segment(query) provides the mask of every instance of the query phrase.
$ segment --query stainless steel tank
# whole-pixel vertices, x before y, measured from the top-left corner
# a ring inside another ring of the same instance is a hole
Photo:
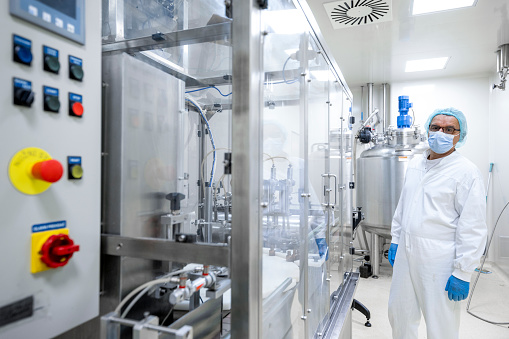
[[[428,148],[423,135],[418,127],[414,128],[399,129],[389,128],[384,142],[362,152],[357,161],[356,177],[357,189],[357,206],[362,208],[364,215],[362,226],[366,231],[390,239],[391,222],[403,187],[405,174],[410,160],[417,154],[421,154]]]

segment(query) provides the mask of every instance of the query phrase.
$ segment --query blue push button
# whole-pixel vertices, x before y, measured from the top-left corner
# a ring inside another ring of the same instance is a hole
[[[32,61],[33,57],[31,50],[32,45],[31,41],[22,37],[13,34],[13,61],[26,65],[30,66]]]

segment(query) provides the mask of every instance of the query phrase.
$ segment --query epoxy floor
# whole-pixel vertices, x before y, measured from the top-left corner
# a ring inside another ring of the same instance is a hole
[[[361,278],[354,298],[361,302],[370,310],[372,328],[365,327],[366,318],[359,311],[353,310],[352,339],[392,339],[392,333],[389,321],[387,308],[392,274],[392,268],[384,258],[381,268],[381,273],[378,279],[369,278],[365,279]],[[489,274],[481,274],[470,304],[470,311],[475,314],[494,322],[509,322],[509,279],[497,272],[496,268],[486,263],[484,269],[493,273]],[[460,329],[460,339],[509,339],[509,331],[508,324],[504,327],[491,324],[478,319],[466,312],[467,300],[463,301]],[[421,319],[421,324],[419,328],[419,339],[433,339],[427,337],[424,319]],[[474,279],[477,275],[473,275],[470,287],[472,289]]]

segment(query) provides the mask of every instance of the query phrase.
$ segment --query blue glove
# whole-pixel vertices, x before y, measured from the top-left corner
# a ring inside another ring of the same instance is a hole
[[[464,281],[455,277],[455,276],[451,275],[446,284],[445,291],[448,291],[448,296],[449,300],[459,301],[463,300],[467,298],[469,293],[469,282]]]
[[[398,244],[392,243],[391,242],[390,248],[388,254],[388,259],[392,267],[394,264],[395,258],[398,247]]]
[[[316,244],[317,244],[320,257],[321,257],[322,259],[325,254],[326,258],[325,260],[328,260],[328,247],[326,243],[326,239],[324,238],[317,238],[316,240],[315,238]]]

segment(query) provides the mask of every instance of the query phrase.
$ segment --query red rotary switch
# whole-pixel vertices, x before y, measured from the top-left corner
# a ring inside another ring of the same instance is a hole
[[[32,175],[36,178],[50,183],[54,183],[58,181],[62,177],[63,173],[63,167],[59,161],[52,159],[38,162],[34,164],[31,171]]]
[[[73,240],[69,236],[65,234],[59,234],[50,236],[43,245],[39,253],[41,254],[41,259],[48,267],[53,268],[61,267],[66,265],[72,257],[73,253],[79,251],[80,248],[79,245],[75,245]]]

